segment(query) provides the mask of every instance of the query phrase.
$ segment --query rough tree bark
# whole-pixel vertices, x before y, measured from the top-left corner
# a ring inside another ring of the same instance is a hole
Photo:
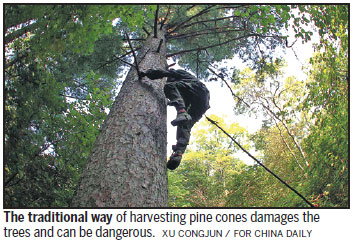
[[[168,187],[166,166],[167,124],[166,101],[163,90],[165,78],[153,81],[146,78],[139,79],[136,69],[132,67],[129,72],[95,143],[94,148],[88,163],[81,176],[78,188],[72,202],[72,207],[168,207]],[[165,31],[163,27],[163,30],[158,29],[157,38],[151,36],[146,40],[137,57],[140,71],[145,71],[150,68],[166,69]]]

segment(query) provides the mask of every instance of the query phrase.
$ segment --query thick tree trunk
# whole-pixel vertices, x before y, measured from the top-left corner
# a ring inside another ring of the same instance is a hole
[[[166,120],[166,102],[163,90],[165,79],[152,81],[145,77],[139,80],[136,69],[132,67],[127,76],[104,125],[97,139],[90,159],[82,174],[78,188],[72,202],[72,207],[168,207],[168,188],[166,166],[166,147],[167,143]],[[143,46],[137,58],[141,72],[150,68],[165,69],[166,63],[164,30],[158,30],[158,38],[149,37]],[[158,49],[160,43],[160,52]]]

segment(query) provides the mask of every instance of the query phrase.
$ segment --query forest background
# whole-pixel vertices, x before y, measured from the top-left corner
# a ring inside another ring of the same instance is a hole
[[[131,53],[123,51],[129,47],[122,30],[130,32],[141,30],[155,18],[156,6],[120,6],[114,11],[111,5],[70,5],[51,7],[46,5],[24,6],[9,5],[4,7],[5,26],[4,101],[4,207],[68,207],[73,196],[81,173],[91,152],[95,140],[120,87],[121,81],[118,77],[124,76],[132,60]],[[213,84],[221,86],[211,91],[214,98],[217,90],[228,91],[235,102],[233,108],[240,118],[208,114],[279,176],[302,193],[310,202],[321,207],[349,207],[349,9],[347,5],[248,6],[249,12],[233,12],[239,18],[256,18],[256,31],[266,34],[274,28],[282,28],[281,32],[292,34],[283,44],[272,44],[280,47],[281,51],[292,49],[299,58],[301,52],[296,43],[300,43],[304,46],[315,36],[314,54],[307,60],[301,60],[307,78],[297,78],[296,73],[285,72],[285,53],[276,53],[262,47],[262,55],[254,58],[255,64],[238,62],[214,63],[198,66],[191,71],[208,84],[209,89]],[[176,207],[294,207],[305,206],[304,202],[259,166],[243,158],[239,150],[225,135],[203,118],[194,128],[190,148],[178,170],[168,173],[169,185],[169,206]],[[187,19],[204,10],[205,6],[184,5]],[[244,119],[249,117],[263,121],[255,132],[248,131],[249,124]],[[102,20],[115,20],[118,14],[126,12],[131,14],[121,15],[122,21],[113,26]],[[233,58],[233,54],[213,53],[222,60]],[[279,26],[270,11],[275,11],[282,22]],[[183,58],[190,64],[195,68],[196,59]],[[131,43],[141,42],[140,37],[133,36]],[[45,12],[48,17],[46,24],[40,21]],[[180,65],[181,58],[172,60]],[[41,32],[41,38],[36,34],[37,30]],[[93,20],[94,15],[102,17]]]

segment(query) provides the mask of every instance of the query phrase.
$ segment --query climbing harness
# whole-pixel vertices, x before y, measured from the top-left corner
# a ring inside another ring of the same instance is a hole
[[[309,205],[312,207],[316,207],[313,204],[308,201],[305,197],[292,187],[283,180],[272,171],[263,164],[256,158],[253,156],[245,149],[229,134],[222,128],[218,125],[219,124],[205,115],[206,119],[217,127],[231,139],[234,143],[250,157],[253,159],[261,166],[267,171],[271,174],[287,187],[291,190],[301,198]]]

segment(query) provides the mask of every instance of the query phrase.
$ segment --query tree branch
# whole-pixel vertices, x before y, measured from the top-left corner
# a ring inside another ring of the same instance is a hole
[[[186,28],[197,24],[201,24],[209,22],[216,22],[222,20],[234,18],[238,18],[240,17],[236,16],[232,15],[234,16],[220,17],[222,18],[211,19],[198,21],[187,24],[182,26],[182,28]]]
[[[143,26],[142,28],[147,35],[149,36],[150,34],[150,32]]]
[[[169,4],[168,9],[166,15],[162,21],[161,22],[160,30],[162,30],[163,26],[166,22],[168,19],[168,18],[170,11],[171,7]]]
[[[205,50],[206,49],[215,47],[226,44],[231,42],[236,41],[243,38],[253,37],[259,35],[257,34],[251,34],[247,35],[228,40],[227,41],[218,43],[204,47],[199,47],[191,49],[179,51],[174,53],[170,54],[167,55],[167,58],[170,57],[183,54],[195,51]]]
[[[222,30],[222,28],[218,27],[214,27],[216,28],[207,29],[189,33],[185,33],[168,37],[168,40],[179,39],[187,38],[192,37],[203,35],[211,35],[209,34],[215,35],[219,34],[224,33],[234,32],[247,31],[247,29],[230,29]],[[215,31],[215,30],[219,30],[220,31]]]
[[[128,64],[126,65],[134,66],[134,65],[127,62],[122,59],[124,58],[133,52],[131,51],[130,51],[128,52],[123,55],[119,57],[118,56],[114,56],[114,57],[115,58],[110,61],[108,61],[96,68],[95,70],[97,70],[104,67],[105,66],[112,63],[113,62],[117,61],[118,60],[122,62]],[[141,48],[135,48],[134,51],[136,51],[140,49]]]
[[[282,36],[266,35],[261,35],[256,33],[252,33],[250,34],[245,34],[244,36],[238,37],[221,42],[211,45],[204,47],[199,47],[191,49],[180,51],[170,54],[169,53],[166,57],[168,58],[173,56],[180,55],[182,54],[200,50],[204,50],[210,48],[216,47],[222,45],[235,41],[245,38],[253,37],[268,38],[276,38],[281,39],[286,37]]]
[[[154,38],[157,38],[157,34],[158,22],[158,15],[159,9],[159,5],[158,3],[157,8],[155,13],[154,26],[153,25],[154,33]]]
[[[19,172],[18,171],[14,173],[9,179],[5,181],[4,186],[5,187],[7,187],[9,184],[16,176]]]
[[[161,39],[157,49],[156,52],[159,53],[163,42],[163,39]]]
[[[303,170],[304,170],[304,169],[299,162],[298,159],[293,151],[287,142],[285,138],[282,133],[282,131],[277,122],[275,118],[274,117],[275,124],[277,128],[279,131],[279,133],[285,145],[295,160],[299,167]]]
[[[280,119],[269,107],[262,104],[264,108],[270,112],[274,118],[281,122],[282,124],[293,141],[293,142],[297,148],[302,157],[305,162],[307,166],[310,166],[301,147],[297,142],[295,136],[292,134],[287,125],[284,121],[285,120]],[[278,107],[274,101],[273,100],[274,106],[278,108],[281,113],[283,111]],[[263,98],[267,103],[267,99]]]
[[[137,74],[140,79],[140,73],[138,64],[136,55],[131,43],[131,42],[127,33],[126,32],[126,36],[131,50],[134,60],[135,66],[137,73]]]
[[[32,24],[30,24],[28,25],[13,32],[12,32],[5,36],[5,44],[7,44],[11,42],[21,36],[28,32],[35,30],[39,25],[40,24],[36,22]]]
[[[208,70],[215,75],[221,79],[226,85],[229,89],[233,97],[237,99],[238,101],[242,102],[248,107],[250,107],[250,105],[243,100],[243,99],[239,97],[234,93],[232,89],[228,83],[223,77],[224,76],[221,76],[214,71],[214,70],[209,67],[208,66]],[[209,65],[210,67],[210,64]]]
[[[167,34],[170,34],[176,32],[177,30],[181,28],[184,24],[189,22],[191,20],[195,18],[204,14],[210,10],[210,8],[214,7],[216,5],[212,5],[204,9],[195,15],[194,15],[186,20],[182,22],[175,26],[176,27]]]

